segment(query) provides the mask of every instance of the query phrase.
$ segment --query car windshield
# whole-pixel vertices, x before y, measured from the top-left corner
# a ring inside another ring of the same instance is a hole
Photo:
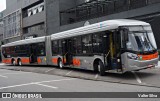
[[[140,52],[149,52],[157,49],[157,48],[154,36],[152,31],[150,27],[141,27],[141,29],[137,27],[138,28],[129,27],[129,39],[127,43],[127,49],[130,50]]]

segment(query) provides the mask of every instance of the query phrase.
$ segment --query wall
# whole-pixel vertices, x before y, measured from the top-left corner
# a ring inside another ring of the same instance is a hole
[[[45,1],[46,5],[45,8],[46,6],[46,25],[47,23],[46,27],[46,31],[47,35],[48,35],[61,31],[59,30],[60,26],[60,22],[59,7],[59,0],[47,0]]]
[[[34,25],[38,23],[40,23],[44,22],[45,16],[45,12],[43,11],[41,12],[36,14],[29,17],[27,17],[23,18],[23,27],[26,27]]]

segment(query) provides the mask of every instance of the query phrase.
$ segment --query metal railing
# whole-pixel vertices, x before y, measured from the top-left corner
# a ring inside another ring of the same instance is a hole
[[[94,18],[99,17],[116,13],[130,10],[139,8],[153,4],[158,3],[160,3],[160,0],[90,0],[92,1],[79,5],[78,5],[74,8],[73,8],[63,11],[60,12],[61,20],[61,25],[69,24],[77,22]]]

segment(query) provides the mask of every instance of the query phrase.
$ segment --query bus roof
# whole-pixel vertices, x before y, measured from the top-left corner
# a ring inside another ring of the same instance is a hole
[[[28,39],[17,41],[3,45],[1,46],[4,47],[12,46],[21,45],[34,43],[43,42],[45,41],[45,35],[44,37],[40,37],[36,38]]]
[[[150,24],[145,22],[136,20],[124,19],[117,19],[115,20],[110,20],[101,22],[86,26],[80,27],[75,29],[67,30],[69,31],[64,31],[59,33],[53,34],[51,36],[51,40],[66,38],[75,36],[88,34],[91,33],[98,32],[102,31],[115,29],[119,27],[120,26],[129,26],[140,25],[147,26],[145,25],[150,25]]]
[[[136,20],[122,19],[118,19],[116,20],[111,20],[105,21],[90,25],[86,26],[73,29],[70,30],[57,33],[51,35],[51,40],[60,39],[65,38],[72,37],[80,35],[84,35],[86,34],[98,32],[102,31],[115,29],[119,27],[120,26],[128,26],[141,25],[146,26],[151,24],[145,22]],[[30,39],[28,39],[17,41],[11,43],[5,44],[7,45],[2,45],[2,47],[6,47],[10,46],[21,45],[34,43],[43,42],[45,41],[45,36],[36,38]]]

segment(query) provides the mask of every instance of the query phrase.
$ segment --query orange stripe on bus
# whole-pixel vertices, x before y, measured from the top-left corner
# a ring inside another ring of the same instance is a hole
[[[52,58],[52,62],[55,64],[58,64],[58,58]]]
[[[79,59],[73,59],[73,65],[76,66],[80,66],[81,63]]]
[[[3,59],[2,62],[3,63],[11,64],[11,59]]]
[[[2,63],[5,63],[6,62],[4,58],[2,61]]]
[[[38,58],[37,60],[38,64],[42,63],[42,62],[41,58]]]
[[[146,55],[139,55],[137,56],[142,57],[142,60],[149,60],[153,59],[158,58],[158,52],[154,53],[156,54]]]
[[[27,64],[31,63],[30,62],[30,59],[28,58],[21,58],[22,63]]]

